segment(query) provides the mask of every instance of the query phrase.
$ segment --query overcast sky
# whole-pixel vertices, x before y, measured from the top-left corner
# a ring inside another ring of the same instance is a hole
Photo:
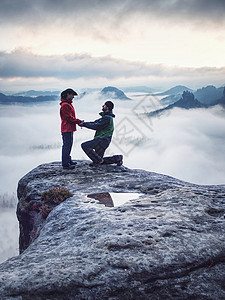
[[[68,85],[76,87],[103,87],[107,85],[123,86],[128,85],[147,85],[151,87],[169,87],[175,84],[185,84],[195,88],[209,84],[220,86],[225,84],[225,65],[224,61],[225,41],[225,0],[127,0],[123,1],[115,0],[63,0],[0,0],[0,34],[1,38],[0,55],[0,90],[48,89],[63,88]]]

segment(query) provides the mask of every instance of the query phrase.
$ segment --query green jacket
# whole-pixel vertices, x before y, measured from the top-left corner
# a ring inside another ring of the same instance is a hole
[[[101,118],[96,120],[93,122],[84,122],[82,126],[91,129],[96,130],[96,132],[94,138],[94,139],[101,138],[112,137],[114,129],[113,117],[114,119],[115,115],[111,112],[113,111],[105,111],[107,112],[102,112],[98,113],[102,116]]]

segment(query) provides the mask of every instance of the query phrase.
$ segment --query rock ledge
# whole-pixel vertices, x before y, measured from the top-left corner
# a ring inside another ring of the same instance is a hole
[[[86,161],[79,161],[74,171],[63,170],[58,162],[41,165],[30,172],[21,179],[18,186],[18,215],[21,230],[20,245],[22,254],[6,261],[0,267],[0,299],[32,299],[36,300],[83,299],[207,299],[225,299],[225,239],[224,235],[225,225],[224,213],[225,203],[225,186],[200,186],[184,182],[168,176],[141,170],[131,170],[124,167],[110,166],[102,166],[91,169]],[[54,186],[65,187],[75,195],[53,209],[45,221],[36,211],[26,210],[30,201],[40,201],[41,193]],[[106,207],[93,199],[87,200],[86,194],[101,192],[139,192],[143,195],[118,207]],[[26,221],[29,228],[25,228],[24,217]]]

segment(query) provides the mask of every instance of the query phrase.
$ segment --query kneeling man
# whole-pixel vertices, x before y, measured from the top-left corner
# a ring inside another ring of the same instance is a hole
[[[116,155],[109,157],[103,158],[105,151],[110,144],[114,130],[114,126],[113,119],[115,116],[112,111],[115,105],[110,101],[108,101],[103,104],[102,108],[102,112],[100,112],[101,118],[96,120],[93,122],[83,122],[78,125],[84,127],[91,129],[96,130],[96,132],[93,140],[88,141],[81,144],[82,148],[87,155],[92,161],[91,166],[97,166],[103,164],[112,164],[114,163],[120,166],[122,165],[123,161],[122,162],[123,156],[121,155]]]

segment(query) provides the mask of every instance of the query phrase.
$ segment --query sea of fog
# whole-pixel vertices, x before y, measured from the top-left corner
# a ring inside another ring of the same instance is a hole
[[[124,165],[130,168],[143,169],[168,175],[197,184],[225,184],[225,125],[224,110],[219,106],[209,109],[184,110],[180,109],[175,109],[160,117],[148,118],[144,113],[161,108],[160,98],[141,93],[127,95],[133,100],[115,100],[115,130],[113,140],[105,155],[124,154]],[[1,145],[0,152],[0,237],[1,241],[0,261],[17,254],[18,248],[18,226],[15,214],[15,209],[5,208],[6,197],[11,201],[15,198],[18,180],[33,168],[40,164],[61,160],[61,140],[59,110],[59,101],[38,104],[26,106],[20,105],[0,106]],[[92,121],[98,118],[104,99],[96,92],[74,101],[77,117],[86,121]],[[91,129],[79,128],[74,135],[74,144],[72,152],[73,159],[88,159],[79,146],[82,142],[92,138],[95,133]]]

